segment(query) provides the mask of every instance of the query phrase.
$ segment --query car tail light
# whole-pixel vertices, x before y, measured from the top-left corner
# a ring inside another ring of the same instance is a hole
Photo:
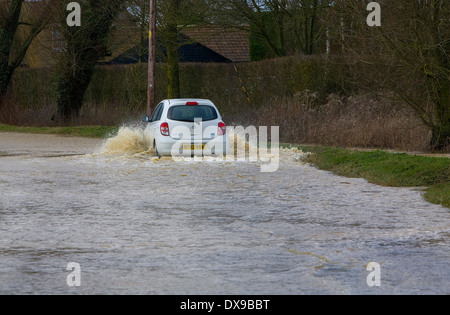
[[[197,106],[198,104],[198,102],[187,102],[186,105],[189,106]]]
[[[218,134],[219,136],[227,134],[226,133],[226,127],[225,123],[221,122],[218,125]]]
[[[163,122],[160,127],[160,131],[163,136],[168,136],[170,135],[169,130],[169,126],[167,122]]]

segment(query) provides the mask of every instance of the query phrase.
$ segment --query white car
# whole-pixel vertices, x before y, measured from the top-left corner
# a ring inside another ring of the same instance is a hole
[[[167,99],[158,104],[151,117],[144,116],[142,120],[148,124],[144,131],[145,136],[148,138],[157,156],[187,156],[226,155],[229,143],[226,131],[226,126],[217,108],[210,100],[202,99]]]

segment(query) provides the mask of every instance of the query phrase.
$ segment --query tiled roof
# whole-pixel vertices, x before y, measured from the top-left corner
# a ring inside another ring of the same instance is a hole
[[[233,62],[250,62],[250,44],[249,33],[245,31],[236,29],[226,29],[214,26],[204,26],[206,27],[191,26],[182,30],[182,33],[187,36],[192,40],[201,44],[218,53]]]

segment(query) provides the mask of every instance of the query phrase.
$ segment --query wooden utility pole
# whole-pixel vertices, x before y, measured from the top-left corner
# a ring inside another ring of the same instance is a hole
[[[148,81],[147,104],[147,115],[150,116],[155,106],[155,77],[156,55],[156,0],[150,0],[150,9],[149,32],[149,37],[148,60]]]

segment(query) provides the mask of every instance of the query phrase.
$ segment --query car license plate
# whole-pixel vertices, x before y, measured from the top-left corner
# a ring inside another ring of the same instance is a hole
[[[182,148],[184,150],[203,150],[205,149],[205,145],[183,145]]]

